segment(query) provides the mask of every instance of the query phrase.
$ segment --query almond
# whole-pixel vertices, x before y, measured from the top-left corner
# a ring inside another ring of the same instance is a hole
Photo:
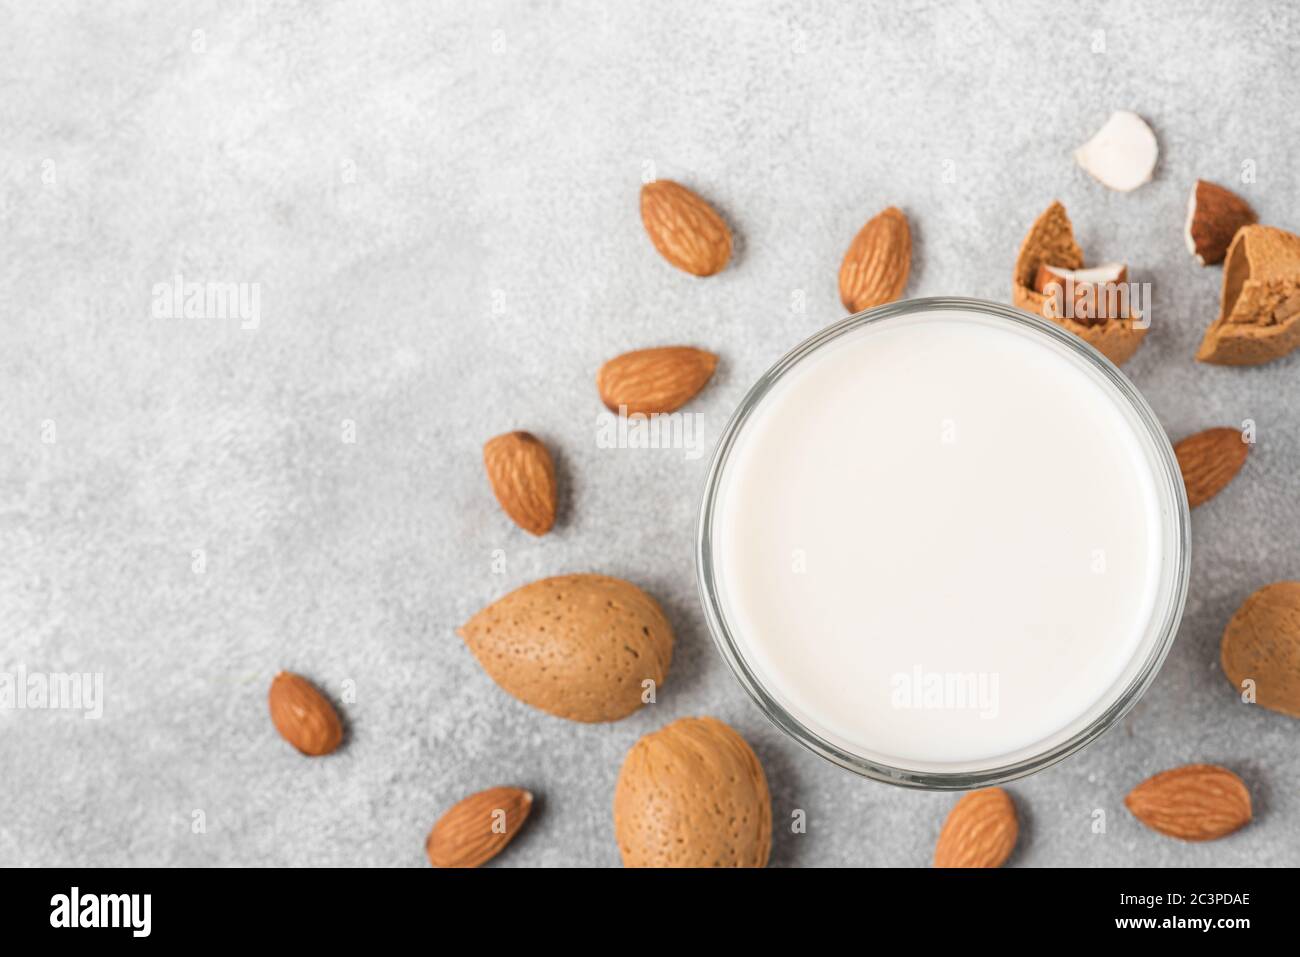
[[[1109,263],[1085,269],[1071,269],[1045,264],[1039,266],[1033,289],[1038,292],[1055,300],[1055,315],[1069,318],[1083,325],[1096,325],[1112,318],[1130,318],[1126,266],[1118,263]],[[1072,307],[1067,313],[1064,300],[1068,294],[1072,299]]]
[[[842,302],[850,312],[856,313],[896,300],[902,295],[909,277],[912,247],[909,223],[904,214],[896,207],[889,207],[868,221],[857,234],[844,257],[839,274],[839,285]]]
[[[1249,447],[1238,430],[1230,428],[1214,428],[1186,437],[1175,445],[1174,449],[1186,487],[1189,507],[1197,507],[1215,496],[1229,484],[1245,462]]]
[[[1300,581],[1283,581],[1268,585],[1252,594],[1235,613],[1225,629],[1221,646],[1221,665],[1226,676],[1238,693],[1242,693],[1244,681],[1253,681],[1256,702],[1264,707],[1300,719]]]
[[[681,407],[699,392],[712,376],[719,358],[714,354],[694,347],[673,346],[646,349],[625,353],[605,363],[597,373],[597,386],[603,403],[612,411],[627,415],[646,415],[671,412]]]
[[[1109,295],[1106,299],[1105,317],[1088,310],[1074,316],[1064,315],[1064,301],[1043,294],[1042,288],[1052,272],[1093,273],[1084,269],[1084,256],[1074,237],[1073,226],[1062,204],[1055,200],[1034,222],[1022,243],[1013,269],[1012,302],[1016,307],[1056,323],[1090,344],[1117,365],[1123,364],[1134,354],[1144,339],[1147,329],[1137,308],[1129,308],[1127,301],[1119,296],[1120,286],[1116,291],[1115,309],[1111,310]],[[1114,269],[1112,265],[1096,269]]]
[[[1257,365],[1285,356],[1300,346],[1300,236],[1274,227],[1251,224],[1239,228],[1226,254],[1218,315],[1207,331],[1196,356],[1200,362],[1229,365]]]
[[[306,679],[297,674],[282,671],[274,679],[268,694],[268,702],[272,721],[283,738],[305,755],[320,756],[332,752],[339,746],[343,735],[342,724],[332,704]]]
[[[732,251],[732,235],[726,224],[714,209],[698,195],[678,183],[668,180],[659,180],[643,185],[641,192],[640,205],[643,224],[654,246],[667,261],[679,269],[701,277],[717,274],[727,265]]]
[[[1116,111],[1093,137],[1075,152],[1076,163],[1105,186],[1118,191],[1130,191],[1151,180],[1158,157],[1158,146],[1154,133],[1141,117],[1129,111]]]
[[[1018,837],[1018,820],[1015,807],[1009,795],[999,787],[970,792],[962,797],[952,809],[943,826],[935,849],[934,866],[945,868],[999,868],[1011,855]]]
[[[646,692],[662,686],[672,661],[674,638],[672,629],[655,600],[630,582],[602,575],[579,574],[553,577],[523,586],[479,612],[458,631],[475,657],[498,686],[525,703],[559,717],[586,722],[613,721],[627,716],[647,702]]]
[[[545,445],[533,435],[524,431],[515,431],[494,437],[483,446],[483,457],[486,471],[494,493],[501,507],[516,524],[533,535],[542,536],[554,526],[557,507],[557,486],[553,460]]]
[[[1140,822],[1161,833],[1186,841],[1202,841],[1220,838],[1241,828],[1252,819],[1250,794],[1240,778],[1226,769],[1215,765],[1195,764],[1164,771],[1146,780],[1131,791],[1125,799],[1125,805]]]
[[[771,798],[763,768],[752,749],[738,733],[724,723],[711,717],[683,718],[641,738],[627,754],[617,780],[613,807],[615,835],[625,867],[765,867],[770,856],[772,823]]]
[[[533,803],[533,796],[529,791],[512,787],[495,787],[466,797],[444,813],[432,829],[426,841],[426,850],[431,866],[438,868],[476,868],[498,855],[516,835],[528,817]]]
[[[1256,222],[1258,218],[1251,207],[1241,197],[1219,185],[1202,180],[1197,180],[1190,193],[1185,231],[1185,239],[1189,250],[1203,266],[1222,262],[1235,235],[1241,227]]]

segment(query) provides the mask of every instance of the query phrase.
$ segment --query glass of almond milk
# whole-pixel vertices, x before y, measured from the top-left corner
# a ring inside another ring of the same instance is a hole
[[[1183,482],[1168,439],[1150,407],[1114,365],[1070,332],[1017,309],[980,300],[944,298],[895,303],[847,318],[803,343],[775,364],[748,393],[724,431],[710,467],[698,533],[697,567],[703,604],[714,640],[746,689],[775,724],[824,758],[869,777],[915,788],[969,789],[1007,781],[1044,768],[1087,745],[1127,712],[1153,680],[1176,635],[1189,572],[1189,520]]]

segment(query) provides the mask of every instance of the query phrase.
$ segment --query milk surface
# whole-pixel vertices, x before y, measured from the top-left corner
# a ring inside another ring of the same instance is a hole
[[[828,343],[789,372],[755,409],[721,473],[712,547],[723,614],[744,658],[768,691],[807,728],[856,753],[903,768],[973,766],[1034,748],[1094,715],[1118,695],[1117,683],[1149,638],[1163,546],[1153,444],[1112,385],[1064,347],[997,317],[939,311],[872,323]]]

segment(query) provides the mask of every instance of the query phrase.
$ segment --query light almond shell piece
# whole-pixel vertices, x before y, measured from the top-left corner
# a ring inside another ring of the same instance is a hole
[[[1143,824],[1165,835],[1187,841],[1203,841],[1221,838],[1245,826],[1252,818],[1251,796],[1243,781],[1233,772],[1215,765],[1197,764],[1171,769],[1157,774],[1135,787],[1125,798],[1125,806]]]
[[[718,273],[728,264],[732,251],[732,234],[722,217],[704,200],[691,190],[672,180],[658,180],[644,185],[641,191],[640,208],[644,227],[655,248],[672,265],[691,274],[702,277]]]
[[[1088,326],[1070,319],[1052,315],[1048,297],[1033,288],[1040,266],[1046,265],[1075,270],[1083,268],[1083,254],[1074,237],[1072,225],[1062,204],[1055,200],[1035,221],[1021,245],[1013,272],[1012,301],[1016,307],[1062,326],[1087,342],[1118,366],[1132,357],[1144,339],[1148,329],[1139,324],[1140,316],[1128,319],[1112,319]]]
[[[1225,259],[1219,314],[1206,333],[1196,358],[1207,363],[1230,365],[1254,365],[1268,362],[1288,354],[1300,345],[1300,236],[1270,226],[1246,225],[1237,232]]]
[[[342,723],[333,705],[312,683],[300,675],[289,672],[281,672],[274,678],[268,694],[268,703],[272,721],[280,735],[302,753],[309,756],[323,756],[336,750],[343,738]]]
[[[582,722],[604,722],[623,718],[640,708],[647,689],[662,686],[671,665],[674,640],[672,629],[658,604],[643,591],[625,580],[596,574],[573,574],[538,580],[513,591],[473,616],[458,632],[475,657],[498,685],[521,701],[553,715]]]
[[[771,798],[761,763],[744,739],[725,723],[710,717],[681,719],[641,738],[626,755],[616,786],[614,802],[615,835],[625,867],[765,867],[770,856],[772,823]]]
[[[597,387],[603,403],[612,411],[630,416],[672,412],[686,404],[705,386],[716,370],[718,355],[697,348],[684,346],[669,346],[638,350],[622,354],[605,363],[597,373]]]
[[[514,839],[531,812],[534,797],[530,791],[513,787],[495,787],[468,796],[446,811],[432,829],[426,841],[426,853],[431,865],[437,868],[478,868],[496,856]]]
[[[557,481],[552,456],[544,444],[529,432],[515,431],[497,436],[487,442],[483,449],[484,465],[494,494],[503,510],[521,528],[536,536],[543,535],[553,527],[557,510]]]
[[[910,227],[906,217],[897,207],[888,207],[868,221],[856,235],[843,259],[839,275],[839,286],[842,303],[851,312],[856,313],[900,299],[905,289],[910,272],[912,245]]]
[[[988,788],[967,793],[954,806],[944,824],[935,848],[934,865],[941,868],[994,868],[1002,866],[1014,850],[1019,832],[1018,818],[1014,803],[1006,792],[999,788]]]
[[[1240,695],[1247,681],[1253,682],[1255,702],[1261,706],[1294,718],[1300,718],[1300,581],[1281,581],[1265,586],[1248,597],[1227,625],[1221,643],[1221,666],[1227,678]]]

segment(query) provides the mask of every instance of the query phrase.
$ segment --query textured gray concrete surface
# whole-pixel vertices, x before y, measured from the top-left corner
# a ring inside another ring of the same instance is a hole
[[[539,793],[539,812],[500,865],[617,865],[610,806],[620,758],[639,736],[681,715],[716,714],[750,739],[770,775],[777,828],[772,862],[782,865],[925,865],[952,795],[907,792],[855,778],[806,753],[766,723],[715,654],[698,606],[690,551],[705,463],[672,450],[599,448],[594,370],[625,349],[686,341],[720,353],[720,372],[696,402],[710,446],[746,387],[788,347],[842,315],[835,280],[844,247],[866,218],[890,203],[907,210],[917,242],[909,296],[952,294],[1007,300],[1014,252],[1030,222],[1055,196],[1065,201],[1092,260],[1121,259],[1155,290],[1152,333],[1127,369],[1173,436],[1253,418],[1259,442],[1231,489],[1193,515],[1195,558],[1185,623],[1162,674],[1131,716],[1083,753],[1011,788],[1025,820],[1014,865],[1300,864],[1300,723],[1238,702],[1216,665],[1222,626],[1251,590],[1300,573],[1300,355],[1253,370],[1199,366],[1191,357],[1215,310],[1221,271],[1196,267],[1181,240],[1186,194],[1197,176],[1237,187],[1269,223],[1300,229],[1295,92],[1300,84],[1300,16],[1285,4],[1100,4],[1065,18],[1056,4],[562,3],[5,3],[0,12],[0,671],[103,673],[104,714],[97,722],[65,710],[0,710],[0,864],[422,865],[424,834],[443,807],[477,788],[515,782]],[[677,658],[657,704],[620,723],[587,727],[540,714],[502,693],[472,659],[452,630],[480,606],[534,577],[583,569],[637,581],[661,601],[678,630]],[[1123,794],[1146,775],[1190,760],[1225,763],[1249,782],[1258,817],[1222,842],[1186,846],[1142,829],[1122,807]],[[700,189],[734,225],[739,252],[725,273],[702,282],[672,269],[653,252],[637,217],[638,186],[649,170]],[[556,450],[563,489],[561,525],[543,540],[528,538],[498,511],[481,470],[481,442],[512,427],[534,430]],[[327,760],[304,760],[272,732],[264,694],[279,668],[303,671],[346,702],[347,745]],[[1129,195],[1110,193],[1073,165],[1070,151],[1121,107],[1146,116],[1163,149],[1155,181]],[[154,317],[152,289],[179,274],[189,281],[258,283],[261,319]],[[794,809],[807,811],[807,834],[789,833]]]

